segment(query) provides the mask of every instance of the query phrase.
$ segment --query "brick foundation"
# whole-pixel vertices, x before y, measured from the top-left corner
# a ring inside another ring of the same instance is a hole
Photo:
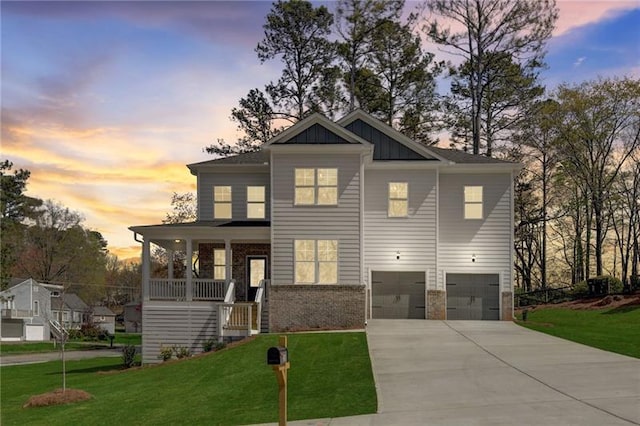
[[[501,320],[506,321],[513,321],[513,296],[512,292],[502,292],[501,296],[502,298],[502,311]]]
[[[446,292],[441,290],[427,290],[427,319],[436,320],[446,320]]]
[[[274,285],[270,287],[269,316],[270,331],[275,332],[308,330],[364,328],[365,314],[365,287],[358,285]]]

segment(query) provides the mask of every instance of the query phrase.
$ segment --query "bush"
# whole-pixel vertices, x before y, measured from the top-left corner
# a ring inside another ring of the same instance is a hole
[[[187,347],[183,346],[173,346],[173,351],[178,359],[180,359],[187,358],[191,356],[191,352]]]
[[[129,368],[133,366],[135,363],[136,347],[133,345],[127,345],[123,347],[122,352],[122,356],[123,364],[125,368]]]
[[[171,359],[173,355],[173,349],[170,347],[166,347],[162,346],[161,345],[159,358],[163,361],[167,361]]]
[[[608,287],[608,294],[613,294],[622,293],[623,289],[623,285],[620,279],[610,276],[604,275],[602,276],[598,276],[592,277],[588,280],[594,280],[603,281],[605,286]],[[574,296],[579,297],[586,296],[590,295],[588,281],[581,281],[573,286],[571,293]]]
[[[83,324],[80,329],[80,338],[83,340],[92,341],[96,341],[100,339],[100,336],[104,334],[103,329],[91,323]]]
[[[213,349],[216,342],[214,339],[208,339],[203,342],[203,352],[211,352]]]
[[[226,343],[222,342],[217,342],[215,345],[215,351],[218,351],[223,349],[227,347]]]

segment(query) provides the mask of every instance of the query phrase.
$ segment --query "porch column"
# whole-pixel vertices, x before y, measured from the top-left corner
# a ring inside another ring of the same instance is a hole
[[[186,301],[192,301],[193,299],[192,277],[193,273],[191,264],[193,255],[192,243],[192,239],[186,239],[186,269],[185,273],[186,281]]]
[[[174,251],[172,250],[167,250],[168,262],[168,278],[170,279],[174,279]]]
[[[228,286],[232,278],[232,263],[231,242],[228,238],[225,241],[225,278],[226,276],[225,284],[225,288]]]
[[[150,300],[150,241],[146,236],[143,241],[142,252],[142,273],[143,295],[143,300],[146,301]]]

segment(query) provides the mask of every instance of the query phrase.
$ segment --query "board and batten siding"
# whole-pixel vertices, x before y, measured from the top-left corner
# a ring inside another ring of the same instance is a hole
[[[501,291],[512,291],[511,238],[511,174],[440,174],[439,218],[438,285],[440,289],[444,289],[444,273],[500,273],[502,278]],[[483,186],[483,219],[464,220],[464,186]],[[471,261],[475,254],[475,262]]]
[[[435,170],[365,170],[364,211],[364,280],[368,282],[370,271],[430,271],[428,281],[430,288],[435,286],[436,256],[436,210],[437,194]],[[408,182],[408,218],[388,218],[388,186],[390,182]],[[400,259],[395,258],[400,251]]]
[[[315,154],[311,155],[274,153],[272,157],[273,210],[272,231],[272,285],[294,284],[294,239],[311,239],[338,240],[338,283],[345,285],[361,285],[360,216],[360,154]],[[295,168],[338,168],[338,206],[294,206],[295,178]]]
[[[265,220],[269,220],[270,204],[269,193],[270,195],[270,182],[268,170],[262,173],[258,172],[236,173],[211,173],[213,172],[200,173],[198,183],[198,220],[214,220],[213,211],[213,190],[214,186],[232,186],[232,220],[247,220],[247,186],[265,186]]]
[[[203,342],[209,339],[217,339],[218,303],[212,302],[198,302],[190,304],[183,302],[160,302],[156,303],[147,301],[143,304],[142,317],[143,326],[142,343],[142,363],[156,363],[161,361],[159,357],[161,347],[170,347],[174,345],[187,347],[193,353],[201,353]]]

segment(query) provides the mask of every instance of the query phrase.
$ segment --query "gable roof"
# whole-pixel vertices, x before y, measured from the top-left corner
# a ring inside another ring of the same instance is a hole
[[[73,311],[88,311],[91,309],[89,307],[80,297],[73,293],[67,293],[60,296],[56,296],[51,298],[51,309],[56,310],[64,310],[63,307]]]
[[[93,315],[96,316],[115,316],[116,314],[107,307],[105,306],[95,306],[91,309],[93,310]]]
[[[267,149],[273,145],[286,144],[299,144],[303,145],[314,144],[339,144],[344,145],[349,144],[366,146],[368,147],[372,145],[371,143],[353,133],[319,113],[315,113],[296,123],[292,126],[279,133],[270,140],[263,146]],[[325,141],[312,141],[315,136],[327,138]]]
[[[204,165],[217,164],[268,164],[270,160],[270,155],[262,149],[254,152],[242,153],[220,158],[189,164],[186,166],[190,168]]]
[[[485,156],[483,155],[475,155],[463,151],[436,147],[431,145],[428,149],[448,160],[457,164],[517,164],[517,163]]]

